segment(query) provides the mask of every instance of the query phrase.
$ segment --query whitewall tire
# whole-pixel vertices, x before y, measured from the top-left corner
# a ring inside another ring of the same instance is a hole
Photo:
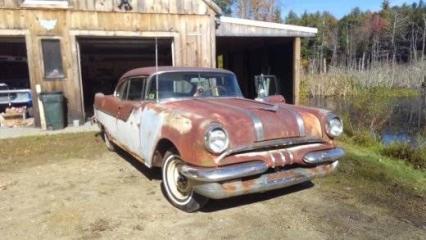
[[[186,212],[193,212],[198,210],[202,207],[207,203],[208,199],[194,192],[192,188],[191,184],[184,176],[179,173],[179,166],[183,164],[183,161],[181,160],[179,155],[171,151],[167,151],[163,158],[162,173],[162,185],[169,201],[176,207]]]

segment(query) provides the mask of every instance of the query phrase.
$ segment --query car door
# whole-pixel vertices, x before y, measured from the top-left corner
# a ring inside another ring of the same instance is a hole
[[[119,110],[119,105],[122,99],[125,95],[127,93],[127,89],[128,85],[127,80],[118,84],[115,90],[113,95],[103,96],[101,101],[97,105],[95,109],[96,118],[101,122],[105,129],[111,137],[115,140],[117,140],[117,117]]]
[[[129,150],[134,153],[140,155],[141,151],[141,142],[140,135],[141,117],[144,106],[143,99],[144,94],[145,90],[146,78],[144,77],[135,77],[128,80],[127,79],[128,87],[124,97],[120,99],[118,106],[117,119],[117,140],[125,146]]]

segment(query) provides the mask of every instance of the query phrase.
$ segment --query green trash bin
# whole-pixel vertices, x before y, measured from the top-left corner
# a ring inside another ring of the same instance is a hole
[[[47,128],[47,129],[52,130],[62,129],[65,128],[64,109],[64,96],[62,92],[46,92],[40,94],[40,98],[44,107],[44,112]]]

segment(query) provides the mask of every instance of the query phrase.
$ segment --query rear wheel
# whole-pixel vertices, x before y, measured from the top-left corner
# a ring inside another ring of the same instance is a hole
[[[110,139],[109,135],[106,131],[105,129],[103,132],[103,136],[106,146],[108,150],[113,152],[117,149],[116,148],[114,144]]]
[[[179,168],[183,163],[179,155],[171,151],[167,151],[163,158],[162,175],[162,184],[168,199],[174,206],[186,212],[193,212],[198,210],[202,207],[207,203],[208,199],[194,192],[191,183],[184,176],[179,173]]]

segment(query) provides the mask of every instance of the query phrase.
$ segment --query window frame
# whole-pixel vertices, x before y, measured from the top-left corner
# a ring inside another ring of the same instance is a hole
[[[130,82],[129,83],[127,87],[127,96],[126,100],[129,101],[144,101],[146,97],[146,92],[147,80],[147,76],[137,76],[135,77],[131,77],[125,80],[126,81]],[[139,100],[129,100],[128,97],[130,91],[131,83],[131,82],[136,79],[141,79],[142,82],[141,97]]]
[[[40,41],[40,47],[41,63],[43,78],[46,82],[47,81],[64,80],[66,77],[66,73],[65,71],[63,58],[62,39],[58,37],[41,37],[39,43]],[[44,54],[43,41],[57,41],[59,44],[60,57],[61,65],[62,75],[54,76],[51,77],[47,76],[46,67],[45,56]]]
[[[24,0],[21,4],[21,6],[26,7],[49,7],[68,8],[70,5],[70,0],[56,0],[52,1],[46,0]]]
[[[129,79],[127,79],[123,80],[119,85],[118,84],[114,92],[114,97],[115,97],[121,101],[127,101],[129,86]],[[120,89],[123,85],[127,85],[125,87],[126,89],[122,92],[125,92],[126,99],[122,98],[123,97],[118,95],[118,94],[121,89]]]

